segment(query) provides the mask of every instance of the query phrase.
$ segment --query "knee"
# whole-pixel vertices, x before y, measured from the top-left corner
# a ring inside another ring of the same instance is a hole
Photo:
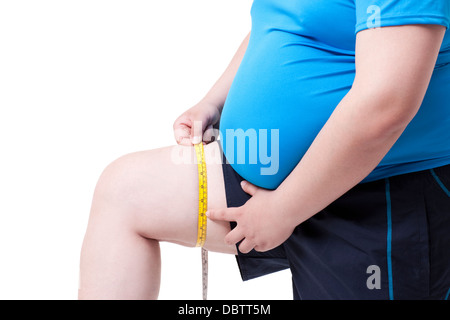
[[[138,180],[137,176],[138,166],[136,154],[127,154],[113,161],[104,169],[99,178],[94,193],[94,199],[97,201],[102,201],[114,206],[124,207],[126,206],[131,207],[136,200],[136,192],[138,188]]]

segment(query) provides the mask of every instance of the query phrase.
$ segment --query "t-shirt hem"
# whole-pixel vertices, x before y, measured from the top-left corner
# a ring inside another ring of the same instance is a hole
[[[450,165],[450,154],[449,156],[435,159],[431,160],[426,160],[408,163],[393,165],[385,165],[379,166],[362,181],[362,183],[365,183],[383,179],[405,174],[428,170],[448,165]]]
[[[426,15],[420,14],[422,15],[411,15],[397,16],[387,17],[383,16],[380,22],[380,27],[397,26],[403,25],[422,24],[433,24],[445,26],[447,30],[450,26],[450,22],[449,19],[443,16],[433,15]],[[355,33],[368,29],[372,29],[368,25],[367,21],[356,24],[355,29]]]

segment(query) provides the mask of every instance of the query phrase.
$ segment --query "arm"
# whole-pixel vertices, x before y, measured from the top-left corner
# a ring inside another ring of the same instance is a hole
[[[238,49],[225,71],[201,101],[177,118],[173,126],[176,140],[178,144],[186,145],[190,145],[198,143],[202,140],[206,142],[210,141],[212,130],[208,133],[205,133],[205,130],[210,128],[218,122],[227,96],[232,83],[246,51],[250,35],[250,32],[245,38]],[[195,125],[196,123],[202,125]]]
[[[321,210],[361,181],[375,168],[390,149],[419,110],[430,80],[445,31],[445,27],[435,26],[406,26],[366,30],[359,33],[357,38],[356,61],[356,76],[354,84],[347,96],[340,103],[299,164],[277,191],[290,208],[303,214],[294,218],[294,222],[299,223]],[[293,202],[299,195],[302,200]]]
[[[207,101],[208,103],[217,106],[221,112],[227,96],[232,83],[239,67],[246,51],[248,45],[250,34],[250,32],[244,39],[225,71],[209,91],[204,98],[203,101]]]
[[[216,210],[209,215],[214,218],[237,221],[238,226],[227,237],[225,241],[235,243],[245,238],[240,247],[241,252],[247,252],[254,248],[260,251],[266,251],[284,242],[290,235],[295,227],[320,211],[364,179],[379,163],[396,141],[417,112],[425,95],[445,32],[445,28],[438,26],[411,25],[367,30],[358,33],[356,49],[356,75],[353,87],[337,107],[302,159],[293,171],[275,191],[267,191],[248,184],[243,188],[253,196],[244,206],[236,209]],[[271,230],[270,225],[278,225],[277,230]],[[278,212],[276,218],[270,212]]]

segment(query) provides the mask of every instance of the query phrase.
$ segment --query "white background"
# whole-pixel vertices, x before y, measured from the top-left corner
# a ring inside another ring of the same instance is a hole
[[[0,2],[0,299],[77,299],[80,248],[86,226],[94,187],[103,168],[113,160],[126,153],[174,144],[172,125],[177,116],[200,100],[224,70],[242,40],[250,29],[250,0],[166,0],[152,1],[78,0],[20,0]],[[285,271],[244,283],[240,279],[234,256],[210,253],[210,299],[292,299],[290,272]],[[201,299],[200,250],[184,248],[169,244],[162,244],[163,265],[160,299]]]

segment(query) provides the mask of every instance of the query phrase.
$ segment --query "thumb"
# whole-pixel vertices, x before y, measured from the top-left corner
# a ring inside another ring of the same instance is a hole
[[[194,121],[193,125],[191,129],[191,141],[194,145],[199,143],[202,142],[203,138],[203,134],[206,124],[204,121]]]
[[[258,189],[260,189],[260,188],[252,184],[247,181],[243,180],[241,183],[241,186],[244,191],[252,196],[255,194]]]

